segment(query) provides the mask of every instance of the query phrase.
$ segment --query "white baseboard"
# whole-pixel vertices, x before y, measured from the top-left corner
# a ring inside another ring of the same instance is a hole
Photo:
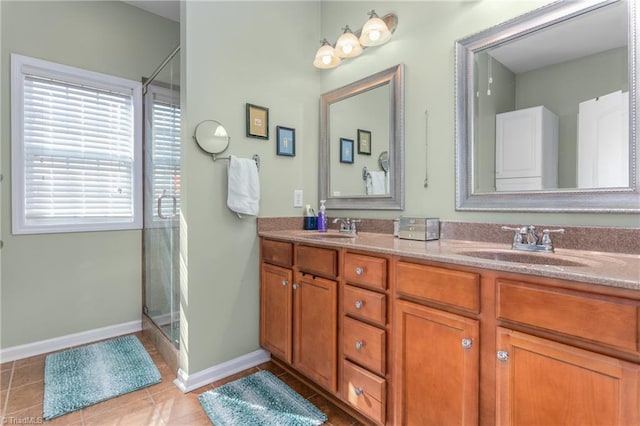
[[[7,362],[38,355],[89,343],[122,335],[137,332],[142,329],[141,319],[129,322],[81,332],[27,344],[15,346],[4,349],[0,349],[0,362]]]
[[[174,383],[181,391],[185,393],[206,385],[257,365],[261,364],[270,360],[270,353],[262,349],[255,351],[203,370],[192,374],[188,374],[181,369],[178,370],[178,374]]]

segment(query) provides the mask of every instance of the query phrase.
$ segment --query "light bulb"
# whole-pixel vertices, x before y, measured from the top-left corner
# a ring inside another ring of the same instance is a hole
[[[358,56],[362,53],[362,48],[359,42],[357,37],[353,34],[348,25],[343,28],[344,32],[338,39],[336,43],[335,50],[336,55],[341,58],[352,58]]]
[[[391,37],[391,32],[384,21],[378,17],[378,16],[373,10],[369,12],[370,18],[365,24],[362,29],[359,41],[362,46],[376,46],[386,43]]]
[[[321,46],[316,53],[313,63],[317,68],[325,69],[332,68],[340,64],[341,60],[335,53],[333,47],[324,39]]]

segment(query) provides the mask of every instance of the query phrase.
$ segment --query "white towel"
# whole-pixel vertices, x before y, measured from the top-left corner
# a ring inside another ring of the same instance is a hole
[[[383,171],[370,171],[368,174],[368,195],[383,195],[387,193],[386,188],[386,173]]]
[[[230,156],[228,172],[228,195],[227,204],[229,209],[237,213],[257,216],[259,210],[260,188],[257,166],[254,160]]]

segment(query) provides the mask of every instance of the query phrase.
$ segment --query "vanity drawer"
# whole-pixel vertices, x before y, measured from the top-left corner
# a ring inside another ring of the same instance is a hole
[[[262,242],[262,257],[263,261],[283,266],[290,267],[293,265],[293,246],[291,243],[273,240],[263,239]]]
[[[526,283],[503,280],[497,280],[497,301],[496,306],[498,318],[542,328],[598,342],[626,350],[639,351],[640,347],[638,334],[640,317],[640,302],[616,297],[597,295],[562,289],[542,287]]]
[[[343,364],[343,376],[342,385],[343,399],[351,405],[378,423],[385,424],[386,380],[371,373],[344,359]]]
[[[378,324],[382,326],[386,325],[386,295],[352,286],[345,284],[343,296],[343,309],[345,314],[370,321]]]
[[[296,264],[300,271],[319,274],[333,277],[337,276],[337,251],[330,249],[300,245],[296,247]]]
[[[379,258],[370,256],[351,253],[346,253],[344,259],[344,277],[349,282],[382,289],[386,289],[387,285],[387,260],[383,258]]]
[[[396,267],[396,280],[397,292],[442,304],[448,305],[474,313],[479,313],[480,305],[480,278],[478,274],[399,261]]]
[[[386,345],[385,330],[366,324],[348,317],[343,317],[343,352],[344,356],[357,363],[381,375],[385,375],[385,351]]]

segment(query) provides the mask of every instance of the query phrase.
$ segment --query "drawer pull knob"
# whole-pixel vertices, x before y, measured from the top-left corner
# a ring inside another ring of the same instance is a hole
[[[461,340],[461,344],[463,348],[463,349],[467,350],[471,348],[472,346],[472,339],[464,338]]]
[[[360,350],[363,348],[364,344],[364,342],[362,341],[356,341],[355,345],[355,349],[359,351]]]
[[[293,287],[294,291],[295,290],[299,288],[299,284],[294,283],[292,287]]]
[[[363,275],[364,271],[364,268],[362,267],[356,267],[355,271],[356,275],[360,276]]]
[[[498,360],[505,362],[507,361],[509,357],[508,352],[504,351],[499,351],[498,350],[497,355]]]
[[[357,386],[354,390],[355,394],[358,396],[364,395],[363,394],[364,392],[362,388],[358,387]]]
[[[355,307],[356,309],[360,309],[362,308],[364,304],[363,301],[359,300],[358,300],[356,301],[355,302]]]
[[[286,286],[288,283],[288,281],[287,280],[283,280],[282,282],[282,286]]]

